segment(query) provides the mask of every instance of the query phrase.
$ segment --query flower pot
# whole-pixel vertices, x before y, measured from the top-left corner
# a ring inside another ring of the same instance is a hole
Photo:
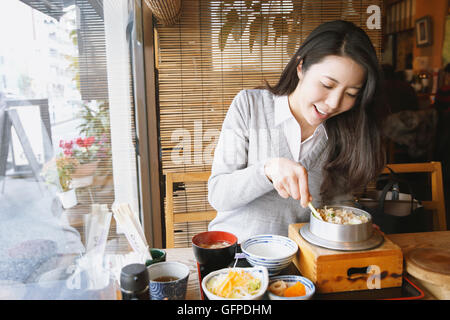
[[[93,186],[104,188],[106,187],[110,187],[114,185],[113,176],[111,173],[110,174],[102,175],[98,175],[94,176]]]
[[[87,163],[78,165],[75,169],[72,175],[72,179],[75,178],[80,178],[94,175],[97,169],[99,162],[99,160]]]
[[[74,177],[72,180],[71,184],[73,188],[81,188],[86,187],[92,185],[94,178],[93,174],[89,176],[86,176]]]
[[[76,204],[77,206],[77,198],[76,194],[75,189],[71,189],[71,190],[65,192],[57,193],[57,195],[60,200],[62,204],[63,208],[68,209],[74,207]]]
[[[92,162],[78,165],[72,174],[72,179],[71,184],[73,188],[81,188],[86,187],[92,185],[94,178],[99,162],[100,161],[94,161]]]

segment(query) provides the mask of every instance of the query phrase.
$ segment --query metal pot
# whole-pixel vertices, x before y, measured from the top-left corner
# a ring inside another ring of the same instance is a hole
[[[321,220],[317,218],[311,213],[310,216],[310,222],[309,231],[316,236],[330,241],[343,242],[358,242],[367,240],[372,236],[373,232],[372,219],[370,214],[363,210],[357,208],[338,205],[332,205],[327,207],[338,209],[344,209],[349,210],[358,215],[363,215],[368,218],[368,222],[359,224],[350,224],[346,225],[327,222]]]

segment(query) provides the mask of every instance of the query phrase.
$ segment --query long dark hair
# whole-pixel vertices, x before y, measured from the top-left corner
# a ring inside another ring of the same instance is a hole
[[[360,91],[352,109],[329,119],[324,124],[328,135],[327,154],[327,159],[323,168],[324,178],[321,187],[321,193],[324,200],[330,199],[335,195],[354,191],[366,185],[380,173],[385,165],[385,153],[383,140],[380,133],[380,113],[375,109],[383,107],[383,102],[381,94],[381,71],[375,50],[367,34],[353,23],[339,20],[324,23],[313,30],[284,69],[278,83],[273,87],[266,83],[266,88],[276,95],[290,95],[298,85],[297,65],[303,60],[302,72],[306,73],[311,66],[322,61],[326,57],[332,55],[349,57],[363,67],[366,73],[365,83]]]

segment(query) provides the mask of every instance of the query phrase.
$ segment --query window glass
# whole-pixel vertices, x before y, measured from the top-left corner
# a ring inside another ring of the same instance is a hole
[[[68,299],[75,298],[98,298],[94,293],[77,289],[96,289],[109,286],[109,274],[93,274],[105,267],[101,258],[88,260],[91,251],[108,252],[106,241],[124,236],[121,231],[117,232],[111,209],[114,203],[128,203],[136,215],[139,208],[134,128],[134,108],[132,96],[132,78],[127,38],[127,24],[129,15],[134,9],[127,0],[108,2],[87,0],[41,1],[1,0],[0,6],[0,296],[13,299],[42,298]],[[57,281],[58,287],[51,287],[47,281]],[[40,290],[27,290],[32,287]]]

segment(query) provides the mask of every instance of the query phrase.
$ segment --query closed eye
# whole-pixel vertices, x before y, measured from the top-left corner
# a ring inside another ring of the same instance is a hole
[[[327,89],[330,90],[334,88],[331,86],[329,86],[321,82],[322,86]],[[356,98],[358,94],[345,93],[350,97],[352,98]]]

